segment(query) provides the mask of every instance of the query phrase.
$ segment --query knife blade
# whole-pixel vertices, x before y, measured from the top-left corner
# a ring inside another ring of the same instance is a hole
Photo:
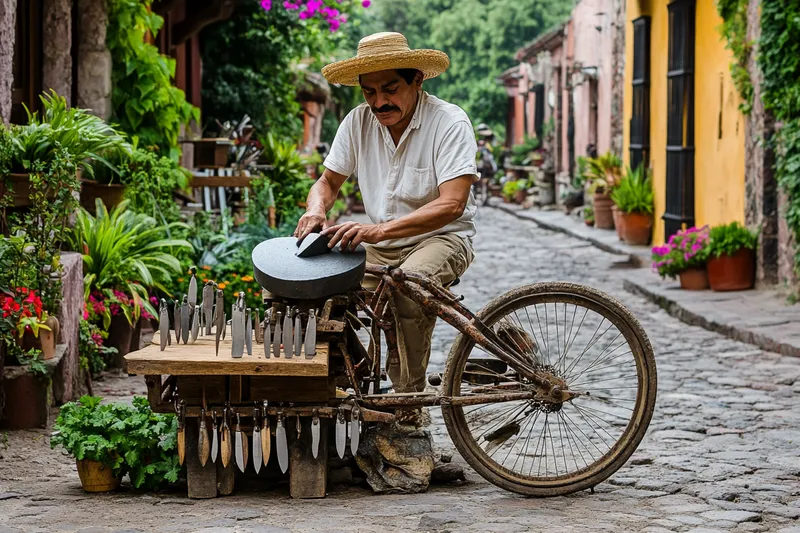
[[[179,461],[180,466],[184,464],[185,456],[185,401],[181,399],[178,415],[178,424],[177,441]]]
[[[280,468],[283,474],[288,470],[288,451],[287,438],[285,428],[285,421],[283,415],[279,413],[276,430],[276,451]]]
[[[320,420],[315,409],[311,424],[312,446],[312,454],[315,459],[317,459],[319,450],[320,434]]]
[[[305,354],[306,358],[313,358],[316,354],[316,313],[314,309],[309,310],[309,317],[306,330],[305,343]]]
[[[227,314],[226,312],[223,316],[224,328],[223,326],[222,335],[222,336],[223,341],[226,337],[227,328],[228,322],[227,318]]]
[[[265,311],[265,315],[263,323],[264,327],[263,339],[262,339],[264,346],[264,354],[265,358],[270,358],[270,353],[272,349],[272,341],[271,330],[270,317]]]
[[[336,444],[336,449],[340,459],[344,459],[345,451],[347,427],[344,416],[343,411],[339,408],[336,423],[336,432],[335,436]]]
[[[181,312],[180,295],[179,298],[174,301],[173,318],[173,325],[175,333],[176,339],[176,344],[180,344],[181,336]]]
[[[261,432],[259,419],[259,410],[257,406],[253,412],[253,463],[256,474],[258,474],[262,465],[263,459],[262,453]]]
[[[248,307],[245,312],[245,322],[244,326],[245,343],[245,347],[249,356],[253,355],[252,354],[252,337],[253,335],[252,310]]]
[[[220,339],[225,326],[223,309],[224,303],[224,297],[222,289],[217,289],[216,296],[215,316],[214,318],[215,326],[216,348],[216,355],[218,356],[219,351]]]
[[[191,267],[191,276],[189,284],[188,293],[188,301],[190,313],[193,313],[197,302],[197,296],[198,290],[196,274],[196,267]]]
[[[211,461],[216,463],[218,457],[219,447],[218,433],[217,418],[216,410],[214,410],[212,414],[212,432],[211,455]]]
[[[222,463],[223,467],[227,467],[230,461],[232,451],[231,434],[227,419],[228,417],[228,410],[227,408],[223,410],[220,450]]]
[[[198,454],[201,466],[205,466],[208,460],[210,454],[210,450],[208,437],[206,423],[206,414],[205,409],[201,409],[199,426],[198,447]]]
[[[205,331],[205,335],[211,335],[212,331],[213,323],[214,293],[214,287],[213,282],[209,281],[204,285],[202,295],[203,293],[203,299],[202,306],[204,318]]]
[[[281,354],[281,343],[282,339],[281,322],[281,312],[278,311],[276,314],[276,321],[273,344],[273,353],[276,358],[280,358]]]
[[[300,357],[302,348],[302,327],[301,318],[299,312],[295,315],[294,332],[294,357]]]
[[[184,295],[180,313],[181,323],[180,325],[181,329],[181,337],[184,344],[187,344],[189,338],[191,325],[190,322],[190,314],[188,300],[188,296]]]
[[[268,401],[263,401],[263,414],[261,434],[261,443],[263,462],[264,466],[268,464],[271,452],[271,436],[270,423],[268,411]]]
[[[166,301],[163,297],[160,301],[159,318],[160,351],[164,351],[169,341],[170,336],[169,327],[169,314]]]
[[[232,348],[231,354],[233,358],[241,358],[243,354],[245,341],[245,311],[242,304],[243,299],[243,295],[241,292],[237,302],[232,305],[232,317],[231,321],[232,341]]]
[[[350,431],[350,449],[353,456],[355,457],[357,453],[359,445],[360,439],[360,427],[359,412],[358,408],[354,408],[351,412]]]
[[[291,311],[288,307],[285,318],[284,316],[283,331],[283,337],[282,341],[283,345],[284,355],[287,359],[293,357],[293,346],[292,323]]]
[[[190,339],[193,344],[197,340],[200,329],[200,321],[201,313],[199,304],[194,306],[195,310],[192,317],[192,322]]]
[[[236,415],[237,420],[234,431],[235,447],[235,457],[236,463],[240,471],[244,472],[246,465],[244,461],[243,450],[242,433],[240,423],[240,416],[238,412]]]

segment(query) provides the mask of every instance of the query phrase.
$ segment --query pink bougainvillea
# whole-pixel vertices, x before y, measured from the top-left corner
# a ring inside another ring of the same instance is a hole
[[[343,0],[283,0],[283,7],[288,10],[298,12],[298,17],[302,20],[312,19],[314,17],[319,17],[325,20],[331,32],[337,31],[347,20],[347,15],[338,8],[334,7],[335,4],[342,4]],[[272,0],[261,0],[261,7],[268,11],[272,9]],[[371,0],[362,0],[360,5],[364,8],[368,8],[371,4]]]

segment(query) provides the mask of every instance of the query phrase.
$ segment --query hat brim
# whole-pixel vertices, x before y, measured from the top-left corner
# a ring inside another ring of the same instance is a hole
[[[446,53],[436,50],[422,49],[399,52],[392,52],[361,57],[355,57],[329,64],[322,68],[322,73],[329,83],[350,86],[358,86],[360,75],[386,70],[411,68],[422,71],[425,79],[433,78],[443,73],[448,68],[450,61]]]

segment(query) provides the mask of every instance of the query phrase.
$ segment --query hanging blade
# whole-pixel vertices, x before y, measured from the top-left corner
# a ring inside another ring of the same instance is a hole
[[[224,324],[222,332],[222,337],[223,341],[226,337],[227,327],[228,324],[227,313],[223,313],[223,320]]]
[[[312,454],[315,459],[317,459],[319,450],[320,434],[320,420],[315,409],[311,424],[312,446]]]
[[[276,430],[276,451],[280,468],[284,474],[288,469],[288,452],[287,437],[285,429],[285,420],[282,414],[279,414]]]
[[[271,443],[270,424],[268,412],[268,405],[267,401],[263,401],[263,414],[261,434],[261,443],[263,462],[264,466],[268,464],[271,451]]]
[[[336,432],[335,436],[336,444],[336,449],[340,459],[343,459],[345,454],[346,437],[347,427],[344,417],[343,410],[339,409],[336,422]]]
[[[195,310],[192,317],[192,322],[190,339],[193,344],[198,337],[200,329],[201,309],[199,305],[195,305]]]
[[[261,437],[261,429],[259,419],[259,410],[257,406],[253,412],[253,460],[254,468],[257,475],[259,472],[263,461]]]
[[[189,338],[191,325],[190,322],[190,314],[188,300],[188,296],[184,295],[180,311],[180,319],[181,337],[184,344],[187,344]]]
[[[302,327],[301,318],[299,312],[295,315],[294,332],[294,357],[300,357],[302,348]]]
[[[357,454],[358,449],[360,440],[360,428],[359,411],[356,406],[351,412],[350,431],[350,449],[353,456]]]
[[[178,448],[179,464],[183,466],[185,459],[185,401],[181,399],[178,415],[178,423],[177,444]]]
[[[280,358],[281,352],[281,340],[282,335],[281,326],[281,312],[276,312],[276,321],[273,344],[273,353],[276,358]]]
[[[264,328],[263,339],[262,339],[264,346],[264,354],[265,358],[270,358],[272,347],[272,339],[270,327],[271,327],[270,320],[270,316],[265,313],[264,324],[263,322]]]
[[[223,408],[222,430],[221,429],[220,447],[221,458],[223,467],[227,467],[230,461],[232,451],[231,434],[227,419],[228,417],[228,408],[224,409]]]
[[[169,341],[170,336],[169,327],[169,314],[166,301],[163,297],[160,301],[159,318],[160,351],[164,351]]]
[[[208,436],[206,422],[206,414],[205,409],[201,409],[199,425],[198,448],[198,455],[201,466],[205,466],[209,458],[210,453],[210,449]]]
[[[316,353],[316,314],[314,309],[309,310],[309,317],[306,329],[305,344],[305,354],[306,358],[313,358]]]
[[[173,318],[173,326],[175,333],[176,340],[176,344],[180,344],[181,338],[181,310],[180,297],[174,301]]]
[[[245,310],[243,306],[243,293],[240,293],[239,297],[232,307],[231,331],[232,333],[232,348],[231,355],[235,358],[241,358],[243,355],[245,340]]]
[[[248,307],[245,312],[245,347],[249,356],[252,355],[252,337],[253,335],[252,310]]]
[[[211,454],[211,461],[215,463],[217,460],[219,449],[218,429],[217,422],[217,415],[215,409],[212,414],[212,431]]]
[[[190,312],[190,314],[194,313],[195,307],[197,303],[197,296],[198,290],[196,274],[196,267],[191,267],[191,276],[189,284],[188,293],[188,301]]]
[[[215,326],[216,348],[216,356],[219,352],[220,339],[225,327],[224,314],[223,315],[224,298],[222,289],[217,289],[216,296],[215,316],[214,318]]]
[[[293,357],[293,346],[292,323],[291,311],[287,306],[286,316],[284,317],[283,330],[283,336],[282,341],[283,345],[284,355],[287,359]]]
[[[212,331],[213,323],[214,290],[214,283],[210,281],[204,285],[202,293],[203,297],[202,305],[205,330],[205,335],[211,335]]]

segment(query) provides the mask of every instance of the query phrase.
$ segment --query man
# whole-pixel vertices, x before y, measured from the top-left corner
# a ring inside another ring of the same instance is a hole
[[[436,50],[410,50],[404,36],[398,33],[378,33],[360,40],[356,57],[328,65],[322,69],[323,76],[333,84],[360,86],[366,102],[349,113],[340,126],[324,164],[325,171],[309,192],[306,212],[299,222],[295,234],[300,239],[321,227],[324,234],[331,236],[330,246],[340,245],[341,250],[353,250],[359,243],[366,245],[368,263],[393,266],[429,275],[446,286],[463,274],[473,259],[472,237],[476,232],[473,220],[476,210],[470,191],[477,174],[476,163],[477,148],[471,123],[463,110],[422,91],[422,80],[438,76],[450,65],[447,55]],[[409,299],[398,295],[394,303],[398,323],[399,361],[389,361],[388,373],[396,392],[416,392],[424,390],[435,317],[427,314]],[[370,224],[351,222],[326,228],[326,213],[331,208],[344,181],[352,174],[356,174]],[[366,289],[374,289],[378,280],[368,278],[363,281]],[[411,423],[418,413],[410,413]]]

